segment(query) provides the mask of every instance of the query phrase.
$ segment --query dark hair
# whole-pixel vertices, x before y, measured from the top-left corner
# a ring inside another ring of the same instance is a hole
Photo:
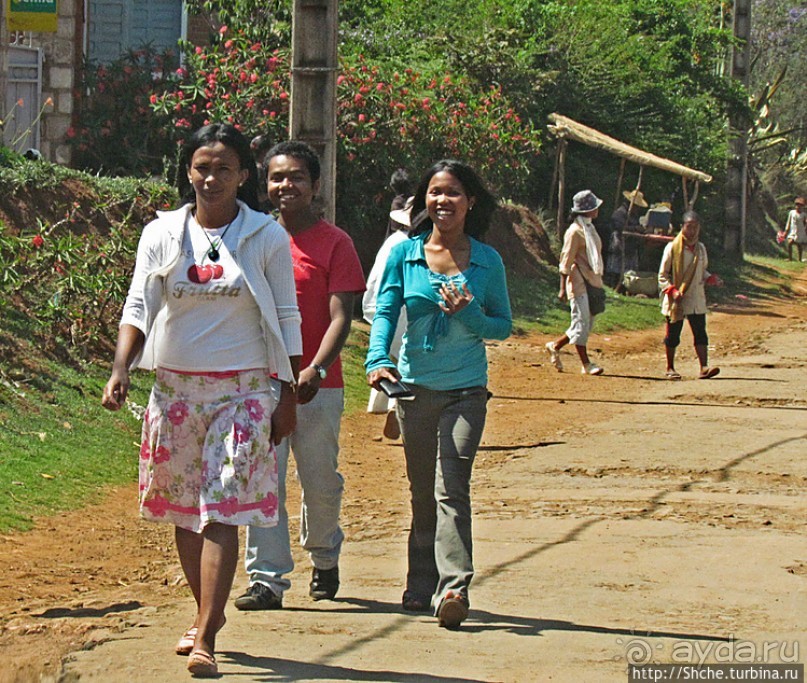
[[[269,162],[273,157],[280,156],[288,156],[303,161],[307,168],[312,184],[320,179],[321,169],[319,157],[312,147],[301,141],[291,140],[279,143],[273,146],[264,156],[262,160],[262,167],[268,171]]]
[[[689,209],[684,212],[682,216],[682,224],[690,221],[694,221],[700,223],[700,216],[693,210]]]
[[[251,152],[249,140],[231,124],[213,123],[199,129],[184,143],[181,151],[177,182],[180,196],[185,203],[195,203],[196,198],[194,190],[187,176],[187,169],[190,167],[194,153],[199,149],[219,142],[234,151],[238,157],[241,169],[249,171],[246,181],[238,188],[237,197],[253,210],[259,210],[257,169]]]
[[[487,189],[478,175],[471,167],[464,163],[456,160],[445,159],[435,163],[421,179],[415,192],[411,216],[418,217],[413,220],[413,227],[410,236],[422,233],[432,229],[434,225],[426,212],[425,200],[429,184],[433,176],[440,172],[447,172],[454,176],[462,185],[466,195],[475,200],[473,208],[467,214],[465,224],[465,234],[480,240],[488,228],[493,214],[498,205],[496,197]]]
[[[407,195],[411,194],[411,180],[405,168],[398,168],[393,173],[390,180],[390,188],[398,195]]]

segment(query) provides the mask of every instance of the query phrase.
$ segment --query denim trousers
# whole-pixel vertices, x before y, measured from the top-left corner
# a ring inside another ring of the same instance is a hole
[[[473,461],[480,442],[486,418],[487,391],[485,387],[440,391],[412,385],[414,400],[398,401],[397,410],[403,439],[407,473],[410,485],[412,520],[408,540],[408,568],[405,589],[422,600],[431,598],[433,609],[437,610],[446,592],[451,590],[468,598],[468,588],[473,576],[472,535],[470,489]]]
[[[270,528],[248,526],[246,537],[245,565],[251,585],[257,582],[267,585],[279,596],[292,585],[287,576],[294,568],[290,542],[289,521],[286,505],[286,479],[289,451],[294,455],[302,493],[300,520],[300,542],[317,569],[331,569],[337,566],[344,535],[339,523],[344,481],[338,470],[339,437],[341,417],[344,407],[344,390],[340,388],[320,389],[311,402],[297,406],[297,430],[277,446],[278,480],[278,525]]]

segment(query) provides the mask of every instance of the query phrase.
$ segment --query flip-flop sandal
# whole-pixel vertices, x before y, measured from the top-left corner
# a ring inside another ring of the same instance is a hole
[[[716,376],[720,373],[720,369],[717,367],[708,368],[705,372],[703,372],[699,375],[699,379],[710,379]]]
[[[201,650],[196,650],[190,653],[188,661],[187,669],[194,677],[207,678],[213,678],[219,675],[216,661],[213,655]]]
[[[185,631],[175,646],[175,651],[177,655],[184,656],[190,655],[193,650],[195,643],[195,639],[198,628],[194,626]]]
[[[666,372],[665,377],[670,380],[681,380],[682,376],[676,371],[674,370],[670,370]]]
[[[192,626],[185,631],[177,643],[175,647],[176,654],[182,656],[188,656],[192,652],[195,645],[195,640],[198,630],[197,626]],[[224,618],[216,632],[220,631],[226,623],[226,618]]]
[[[439,608],[437,614],[439,626],[449,629],[456,629],[467,618],[469,611],[467,599],[460,595],[452,591],[448,591]]]

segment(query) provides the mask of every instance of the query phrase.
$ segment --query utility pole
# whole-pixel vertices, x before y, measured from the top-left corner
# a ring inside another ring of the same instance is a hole
[[[741,260],[744,250],[747,221],[748,139],[749,122],[744,114],[733,114],[729,121],[729,154],[725,194],[725,209],[724,246],[725,252]],[[750,67],[751,9],[752,0],[734,0],[733,9],[733,33],[739,44],[731,48],[730,57],[730,76],[741,82],[746,89],[749,85]]]
[[[320,192],[325,218],[331,222],[335,220],[336,140],[336,92],[338,5],[337,0],[294,0],[292,27],[292,71],[290,129],[290,138],[304,141],[311,145],[320,156],[322,167]]]

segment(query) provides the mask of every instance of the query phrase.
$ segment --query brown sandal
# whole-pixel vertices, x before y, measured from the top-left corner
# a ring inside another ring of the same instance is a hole
[[[175,654],[182,656],[189,656],[193,650],[195,643],[195,638],[198,630],[196,626],[193,626],[188,629],[180,638],[175,647]]]
[[[720,369],[717,367],[712,367],[710,368],[704,368],[699,375],[699,379],[710,379],[716,376],[720,373]]]
[[[453,591],[448,591],[440,605],[437,615],[439,626],[449,629],[456,629],[467,618],[469,611],[468,601],[466,597]]]
[[[195,639],[198,631],[198,627],[194,625],[186,630],[178,641],[175,647],[175,654],[182,656],[186,656],[190,655],[194,648],[195,644]],[[218,633],[226,623],[226,619],[225,617],[216,631]]]
[[[200,650],[195,650],[190,653],[187,666],[188,670],[194,677],[207,678],[213,678],[219,675],[216,661],[214,655]]]

